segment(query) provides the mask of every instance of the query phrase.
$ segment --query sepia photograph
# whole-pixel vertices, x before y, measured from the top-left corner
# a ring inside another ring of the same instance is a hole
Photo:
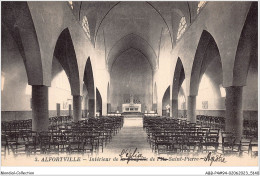
[[[258,1],[1,1],[1,175],[72,175],[95,174],[104,175],[114,173],[119,174],[143,174],[154,175],[158,174],[173,175],[259,175],[258,148]]]

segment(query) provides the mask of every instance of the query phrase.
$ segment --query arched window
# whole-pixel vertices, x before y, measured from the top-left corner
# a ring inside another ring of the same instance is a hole
[[[72,10],[73,8],[73,1],[68,1],[69,5],[71,8]]]
[[[85,32],[90,39],[90,34],[88,20],[86,16],[84,16],[82,22],[82,26]]]
[[[186,29],[187,25],[185,17],[182,17],[180,21],[177,35],[177,40],[179,40],[181,36],[182,36]]]
[[[197,9],[197,14],[199,14],[200,10],[205,6],[206,2],[207,1],[199,1]]]

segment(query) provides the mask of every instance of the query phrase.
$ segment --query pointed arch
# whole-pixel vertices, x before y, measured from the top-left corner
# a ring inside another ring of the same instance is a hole
[[[188,84],[188,88],[190,91],[187,96],[187,117],[190,122],[194,123],[196,120],[196,106],[197,100],[196,100],[198,93],[199,87],[202,77],[206,71],[214,62],[218,63],[220,64],[213,69],[215,73],[212,74],[212,76],[217,75],[218,78],[219,76],[218,82],[223,84],[223,71],[222,67],[223,67],[220,56],[219,50],[214,38],[212,36],[208,31],[204,30],[203,30],[198,44],[193,62],[191,74],[190,81]],[[213,77],[209,80],[213,80],[214,78]]]
[[[155,70],[158,66],[157,56],[153,48],[152,47],[145,39],[138,35],[133,33],[131,33],[126,35],[116,42],[110,50],[107,57],[108,70],[111,70],[112,66],[116,59],[117,58],[123,53],[127,51],[132,48],[137,50],[143,54],[147,59],[149,63],[151,66],[151,68]]]
[[[88,93],[89,97],[90,98],[94,98],[94,80],[92,66],[91,61],[89,56],[88,59],[87,59],[85,67],[83,80],[87,88]]]
[[[233,72],[233,86],[245,86],[246,84],[247,77],[250,63],[253,58],[257,59],[258,51],[258,6],[257,2],[252,2],[251,6],[247,15],[241,34],[237,48]]]
[[[163,111],[162,115],[167,116],[169,116],[170,115],[168,111],[168,109],[167,109],[170,104],[170,84],[166,90],[165,90],[162,101],[162,113]]]
[[[89,56],[86,62],[84,73],[83,80],[85,85],[88,93],[88,117],[95,117],[95,95],[94,80],[92,67],[90,58]]]
[[[153,105],[152,110],[156,112],[157,112],[158,97],[157,92],[157,85],[155,81],[153,89]]]
[[[185,78],[185,74],[183,64],[180,58],[178,57],[176,64],[173,78],[172,87],[172,99],[178,99],[178,94],[181,86]]]
[[[45,79],[43,71],[43,66],[40,49],[37,35],[31,13],[29,8],[27,2],[2,2],[1,12],[3,17],[2,20],[2,27],[6,28],[9,31],[16,43],[23,59],[28,79],[28,85],[45,85],[44,79]]]
[[[99,116],[102,116],[102,97],[97,87],[96,89],[96,113],[99,113]]]
[[[63,68],[69,80],[70,85],[71,89],[71,94],[74,95],[80,95],[80,89],[79,72],[77,60],[72,39],[68,28],[65,28],[61,33],[57,40],[56,45],[54,51],[54,57],[57,58],[57,59]]]
[[[88,115],[88,101],[89,97],[88,99],[88,93],[87,88],[85,83],[83,83],[83,89],[82,87],[83,93],[83,97],[82,95],[83,101],[83,109],[82,113],[83,117],[87,117]]]
[[[172,89],[171,106],[172,107],[171,110],[172,116],[176,118],[178,117],[178,95],[182,84],[185,78],[185,74],[183,64],[180,58],[178,57],[175,68],[174,73],[172,85]]]
[[[157,8],[153,6],[153,4],[149,2],[144,2],[147,4],[153,9],[156,11],[156,12],[161,18],[165,24],[169,33],[171,40],[171,46],[173,49],[173,40],[171,31],[167,22],[166,21],[166,20]],[[100,28],[104,20],[113,9],[117,7],[116,6],[120,4],[122,2],[118,2],[112,6],[103,17],[99,24],[98,23],[97,29],[95,33],[94,40],[94,47],[96,44],[97,36]]]
[[[218,47],[214,39],[210,33],[205,30],[204,29],[201,35],[200,40],[198,44],[193,63],[192,68],[190,80],[189,87],[190,92],[189,93],[190,95],[195,96],[198,94],[198,90],[200,81],[203,75],[211,62],[216,59],[219,59],[222,67],[222,64]],[[222,83],[223,81],[223,71],[221,66],[221,73]]]
[[[110,84],[108,81],[107,90],[107,113],[110,113],[111,112],[111,108],[110,97]]]

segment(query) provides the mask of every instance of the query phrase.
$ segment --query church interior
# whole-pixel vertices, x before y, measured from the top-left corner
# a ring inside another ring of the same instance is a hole
[[[124,148],[130,148],[158,155],[174,155],[206,153],[220,153],[226,156],[249,157],[254,158],[258,157],[258,2],[242,1],[209,2],[203,1],[106,1],[64,1],[54,2],[50,1],[6,2],[1,1],[1,148],[2,158],[53,154],[87,154],[118,153]]]

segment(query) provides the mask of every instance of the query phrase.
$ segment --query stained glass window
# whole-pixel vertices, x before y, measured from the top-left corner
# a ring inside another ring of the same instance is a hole
[[[177,35],[177,40],[179,40],[181,36],[182,36],[186,29],[187,25],[185,17],[182,17],[180,21]]]
[[[199,13],[201,9],[205,6],[206,2],[207,1],[199,1],[197,11],[197,15]]]
[[[73,1],[68,1],[68,2],[70,6],[72,10],[73,8]]]
[[[82,26],[85,32],[90,39],[90,34],[88,20],[86,16],[84,16],[82,22]]]

